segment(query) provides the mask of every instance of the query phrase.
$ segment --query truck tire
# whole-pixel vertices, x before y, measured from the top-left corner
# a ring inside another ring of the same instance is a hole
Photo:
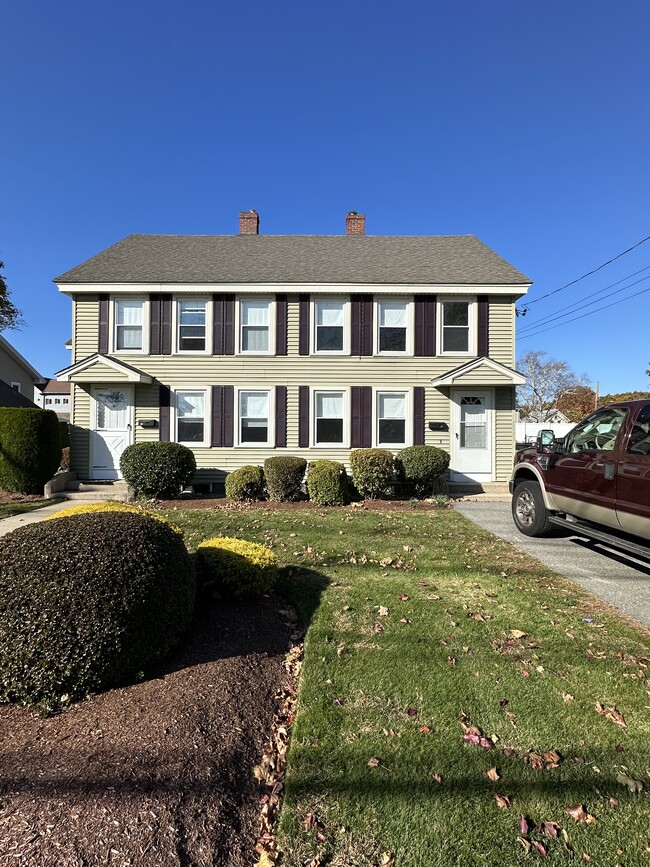
[[[513,494],[512,503],[512,513],[515,525],[522,534],[532,537],[540,537],[548,534],[551,528],[549,512],[545,506],[539,483],[531,480],[524,480],[517,484]]]

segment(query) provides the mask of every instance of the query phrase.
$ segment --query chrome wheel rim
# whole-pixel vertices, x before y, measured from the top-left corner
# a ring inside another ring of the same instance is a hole
[[[515,506],[515,512],[518,524],[527,527],[533,524],[535,517],[535,504],[532,495],[529,490],[523,490],[517,496]]]

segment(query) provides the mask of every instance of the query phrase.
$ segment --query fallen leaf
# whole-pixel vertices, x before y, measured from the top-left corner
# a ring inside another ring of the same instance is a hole
[[[378,614],[382,617],[388,617],[390,613],[389,608],[385,606],[379,606]]]
[[[405,594],[401,594],[400,593],[399,598],[401,601],[405,601],[409,600],[409,596]]]
[[[557,768],[561,761],[561,757],[555,750],[551,750],[542,754],[546,764],[547,769]]]
[[[531,844],[542,857],[546,857],[547,851],[543,844],[537,841],[532,841]]]
[[[261,853],[259,860],[255,863],[254,867],[272,867],[276,864],[277,853],[272,853],[265,851]]]
[[[409,717],[413,718],[417,716],[418,712],[417,708],[413,707],[409,707],[406,709],[406,713]]]
[[[343,644],[338,646],[337,651],[337,656],[340,657],[346,652],[346,648]]]
[[[585,852],[583,852],[582,856],[582,860],[586,862],[591,862],[591,858],[589,854]]]
[[[519,817],[519,828],[522,835],[527,835],[531,829],[531,824],[526,816],[525,817],[522,813]]]
[[[583,804],[579,804],[571,807],[565,808],[564,812],[576,822],[582,822],[586,821],[587,812]]]
[[[409,624],[411,621],[406,618],[403,617],[402,619],[401,617],[399,622],[403,624]]]
[[[419,732],[423,734],[427,734],[430,732],[430,728],[427,726],[422,726],[419,728]]]
[[[308,812],[305,816],[304,822],[305,830],[308,831],[318,826],[318,820],[317,815],[313,812]]]
[[[496,767],[493,767],[488,770],[483,772],[483,777],[495,782],[500,779],[500,775]]]
[[[541,827],[541,832],[545,835],[553,839],[558,839],[558,835],[560,828],[558,824],[554,822],[550,821],[543,821]]]
[[[368,764],[367,762],[368,767],[374,768],[380,765],[380,759],[376,757],[373,757],[369,759]]]
[[[515,639],[520,639],[524,637],[526,637],[527,633],[523,631],[515,629],[514,629],[509,632],[509,636]]]
[[[393,853],[385,852],[380,855],[379,867],[394,867],[395,863],[395,856]]]
[[[524,849],[527,855],[530,852],[531,848],[531,842],[526,839],[520,836],[517,837],[517,842],[521,844]]]
[[[534,770],[543,770],[544,766],[544,761],[543,757],[539,754],[531,750],[528,755],[527,760]]]
[[[609,719],[618,725],[623,727],[627,727],[627,725],[622,714],[613,707],[609,707],[603,706],[601,702],[597,702],[594,709],[601,715]]]
[[[432,775],[432,779],[439,784],[443,783],[442,782],[442,778],[440,774],[438,773],[433,773]]]
[[[507,809],[512,806],[510,797],[506,795],[502,795],[496,794],[495,796],[495,800],[498,807],[503,809]]]
[[[563,693],[563,698],[564,702],[570,702],[574,700],[574,699],[573,695],[567,693]]]

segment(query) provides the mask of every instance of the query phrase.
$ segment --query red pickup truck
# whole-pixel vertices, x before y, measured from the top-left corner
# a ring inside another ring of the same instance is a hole
[[[514,522],[522,533],[529,536],[543,536],[555,525],[570,527],[574,532],[639,553],[648,550],[650,535],[650,399],[617,403],[598,409],[577,425],[562,439],[555,439],[552,431],[541,431],[535,447],[519,451],[516,456],[510,486]],[[625,542],[628,535],[636,538]]]

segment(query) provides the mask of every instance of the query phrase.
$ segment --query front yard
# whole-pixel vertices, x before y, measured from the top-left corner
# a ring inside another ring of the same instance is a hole
[[[360,508],[303,511],[264,509],[170,512],[192,546],[210,534],[234,535],[270,545],[287,568],[281,589],[309,624],[279,832],[284,864],[341,867],[519,864],[540,857],[559,863],[572,859],[602,865],[646,865],[650,863],[650,645],[649,633],[450,511],[370,511]]]

